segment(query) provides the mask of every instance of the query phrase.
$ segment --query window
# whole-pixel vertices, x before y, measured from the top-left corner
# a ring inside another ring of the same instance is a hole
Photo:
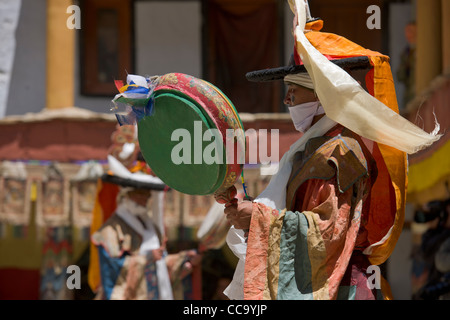
[[[132,0],[82,0],[80,4],[82,17],[81,42],[81,93],[85,95],[93,95],[110,96],[118,93],[113,81],[126,79],[127,73],[133,73],[133,47],[132,12]]]

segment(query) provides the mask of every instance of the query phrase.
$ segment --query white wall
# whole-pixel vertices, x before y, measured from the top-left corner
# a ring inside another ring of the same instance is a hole
[[[15,33],[15,54],[11,72],[5,115],[13,115],[24,114],[28,112],[40,112],[45,106],[46,64],[46,0],[21,0],[19,20]],[[14,47],[9,47],[9,53],[14,53]],[[10,0],[16,4],[20,4],[20,1]],[[14,17],[8,15],[8,20]]]
[[[20,0],[0,0],[0,41],[2,45],[0,47],[0,118],[4,117],[6,112],[11,74],[13,68],[13,64],[16,44],[15,33],[19,18],[21,2]]]
[[[0,47],[0,118],[3,118],[6,114],[10,84],[11,76],[13,69],[13,64],[15,53],[16,42],[15,33],[19,18],[21,4],[21,0],[0,0],[0,41],[2,44]]]

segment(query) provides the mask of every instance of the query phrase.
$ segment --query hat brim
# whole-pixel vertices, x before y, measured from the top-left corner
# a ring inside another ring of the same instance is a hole
[[[303,73],[307,72],[307,71],[304,65],[291,65],[289,66],[260,70],[249,72],[246,75],[247,80],[254,82],[266,82],[285,79],[283,78],[290,74],[296,74]],[[351,70],[355,70],[370,69],[372,66],[368,57],[366,56],[360,56],[358,57],[354,57],[341,59],[329,60],[333,63],[337,65],[343,69]]]
[[[137,189],[147,189],[151,190],[162,191],[167,187],[165,184],[159,183],[153,183],[134,180],[113,175],[107,174],[103,174],[101,178],[104,182],[115,184],[124,187],[129,187]]]

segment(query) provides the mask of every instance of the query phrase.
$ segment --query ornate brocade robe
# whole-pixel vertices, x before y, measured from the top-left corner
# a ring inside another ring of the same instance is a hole
[[[371,187],[377,176],[376,163],[360,137],[338,124],[324,136],[310,139],[307,143],[304,151],[296,154],[286,191],[286,210],[275,210],[261,203],[254,203],[251,224],[247,241],[244,277],[244,299],[376,299],[381,297],[377,287],[372,287],[367,280],[370,275],[367,270],[370,264],[363,250],[369,245],[366,227],[368,220]]]

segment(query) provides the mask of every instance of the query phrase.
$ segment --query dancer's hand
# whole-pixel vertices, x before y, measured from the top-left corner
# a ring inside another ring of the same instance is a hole
[[[237,229],[247,230],[250,228],[251,216],[252,216],[253,204],[251,201],[244,200],[244,201],[237,203],[232,203],[225,205],[225,208],[224,212],[228,221]]]

